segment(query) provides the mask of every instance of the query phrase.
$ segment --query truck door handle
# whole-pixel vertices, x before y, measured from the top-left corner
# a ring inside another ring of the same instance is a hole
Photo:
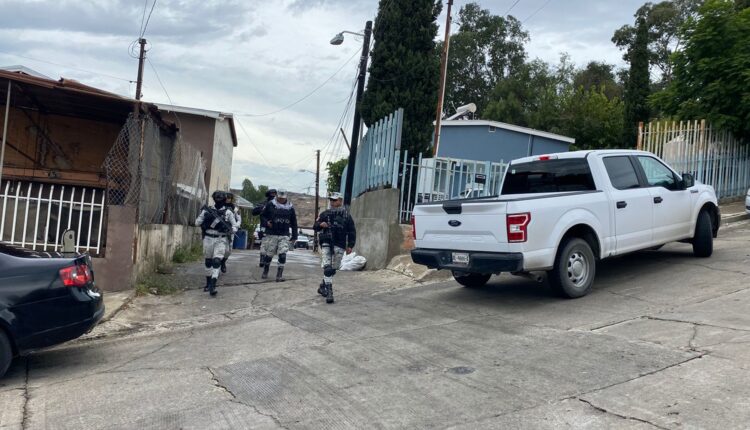
[[[616,203],[616,207],[619,209],[625,208],[627,206],[627,202],[625,201],[619,201]]]
[[[663,201],[662,197],[654,197],[653,201],[654,201],[655,204],[658,204],[662,202]]]

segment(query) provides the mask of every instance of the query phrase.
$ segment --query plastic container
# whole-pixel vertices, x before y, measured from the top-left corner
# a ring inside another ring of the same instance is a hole
[[[247,247],[247,231],[245,230],[238,230],[234,237],[233,246],[234,249],[246,249]]]

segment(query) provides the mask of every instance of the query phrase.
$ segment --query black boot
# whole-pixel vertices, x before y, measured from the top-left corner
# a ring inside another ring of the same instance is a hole
[[[284,282],[285,280],[283,277],[283,273],[284,267],[278,267],[276,277],[276,282]]]
[[[334,303],[334,299],[333,292],[332,284],[326,286],[327,288],[326,303],[330,304]]]
[[[327,295],[327,290],[326,285],[324,281],[321,281],[321,282],[317,291],[321,296],[326,297]]]
[[[266,265],[265,260],[265,255],[261,254],[260,256],[260,260],[259,267],[264,267]]]
[[[225,258],[221,260],[221,265],[220,267],[221,273],[226,273],[227,269],[226,267],[226,263],[227,259]]]
[[[210,289],[209,288],[211,281],[211,276],[206,276],[206,285],[204,287],[203,291],[206,292]]]
[[[270,265],[266,260],[264,267],[263,265],[263,270],[262,274],[261,279],[267,279],[270,267]]]
[[[217,293],[216,289],[217,279],[212,277],[209,286],[209,293],[211,296],[215,296]]]

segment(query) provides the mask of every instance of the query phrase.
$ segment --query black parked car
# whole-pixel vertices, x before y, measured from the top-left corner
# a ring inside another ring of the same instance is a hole
[[[103,316],[104,308],[101,292],[95,286],[91,260],[87,254],[66,257],[59,253],[54,253],[34,251],[0,242],[0,377],[5,373],[13,357],[33,350],[50,346],[74,339],[90,331]]]

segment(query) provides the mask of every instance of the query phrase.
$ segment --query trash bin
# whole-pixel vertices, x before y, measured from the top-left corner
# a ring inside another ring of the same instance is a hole
[[[247,247],[247,231],[245,230],[238,230],[234,237],[233,246],[234,249],[246,249]]]

